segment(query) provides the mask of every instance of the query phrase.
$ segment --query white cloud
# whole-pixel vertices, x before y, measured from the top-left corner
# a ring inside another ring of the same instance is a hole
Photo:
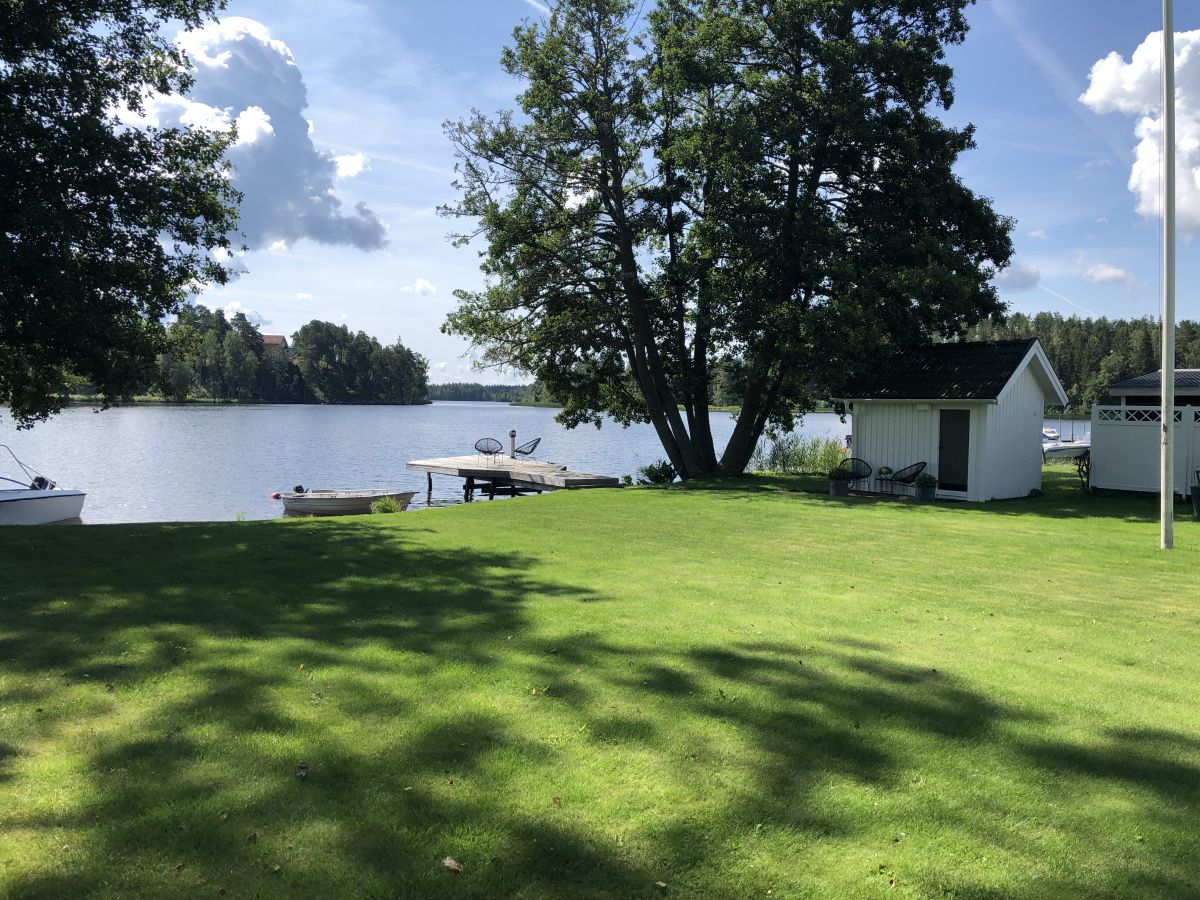
[[[234,185],[244,193],[239,228],[250,248],[285,249],[301,239],[373,250],[385,246],[386,225],[361,201],[347,214],[334,187],[336,177],[355,164],[318,149],[312,144],[310,122],[303,114],[309,104],[304,79],[286,44],[272,37],[264,24],[243,17],[229,17],[218,23],[176,35],[176,43],[187,52],[194,66],[195,81],[188,97],[149,97],[143,116],[132,116],[118,109],[122,120],[132,124],[200,126],[223,131],[236,122],[239,140],[227,153]],[[367,160],[360,155],[359,172]]]
[[[546,5],[538,0],[523,0],[526,4],[534,9],[544,16],[549,16],[551,12],[550,8]]]
[[[236,120],[237,135],[236,146],[251,144],[268,135],[273,134],[274,130],[271,124],[269,115],[259,106],[251,106],[240,112]]]
[[[1162,213],[1161,182],[1162,131],[1161,74],[1161,31],[1149,35],[1127,60],[1114,51],[1092,65],[1087,90],[1079,100],[1096,113],[1115,112],[1138,116],[1133,132],[1138,141],[1128,183],[1129,190],[1137,197],[1136,210],[1145,217],[1159,217]],[[1183,232],[1200,233],[1200,30],[1175,33],[1176,78],[1177,226]]]
[[[337,176],[343,178],[350,178],[359,175],[367,166],[368,161],[364,154],[360,153],[336,156],[334,158],[337,169]]]
[[[428,297],[436,294],[436,288],[429,280],[422,278],[417,278],[413,284],[401,287],[401,291],[405,293],[414,293],[423,296]]]
[[[299,292],[294,295],[297,300],[307,301],[311,301],[314,299],[313,294],[305,292]]]
[[[441,361],[434,364],[432,368],[439,372],[443,372],[447,369],[447,364],[445,361]]]
[[[1047,240],[1048,236],[1045,230],[1040,228],[1036,228],[1031,230],[1027,233],[1030,238],[1041,240]]]
[[[1041,272],[1036,266],[1020,261],[1014,261],[991,280],[1003,293],[1018,293],[1034,289],[1040,284]]]
[[[1114,265],[1102,262],[1091,265],[1084,271],[1084,277],[1089,281],[1095,284],[1112,284],[1117,283],[1130,284],[1135,281],[1134,276],[1129,271]]]
[[[257,327],[269,324],[271,323],[256,310],[246,308],[238,301],[231,301],[222,308],[227,319],[232,319],[233,316],[239,312],[244,314],[249,322]]]

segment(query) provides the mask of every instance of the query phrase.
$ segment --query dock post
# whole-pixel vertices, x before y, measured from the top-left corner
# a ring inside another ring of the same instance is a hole
[[[473,500],[474,486],[474,478],[471,476],[467,476],[464,485],[464,502],[470,502]]]
[[[432,491],[432,472],[427,472],[427,490],[431,495]]]

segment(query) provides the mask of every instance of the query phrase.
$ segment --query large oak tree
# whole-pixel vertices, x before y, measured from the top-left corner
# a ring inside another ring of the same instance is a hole
[[[834,392],[854,373],[891,349],[959,331],[1003,309],[988,279],[1011,258],[1010,224],[963,184],[952,169],[960,154],[974,145],[971,128],[950,128],[936,116],[954,97],[944,48],[965,39],[964,0],[660,0],[645,18],[630,0],[560,0],[547,20],[520,26],[502,57],[503,68],[525,83],[519,111],[471,117],[447,127],[458,154],[460,201],[446,211],[474,223],[455,239],[464,244],[481,238],[485,290],[462,293],[446,327],[473,340],[487,361],[532,373],[564,404],[563,422],[650,421],[681,476],[742,472],[767,424],[789,427],[819,392]],[[714,448],[706,409],[717,370],[737,382],[742,405],[731,440]]]
[[[139,110],[148,93],[184,92],[190,83],[185,58],[164,36],[166,26],[196,27],[215,16],[224,0],[0,0],[0,399],[18,423],[26,426],[59,410],[71,375],[91,380],[103,400],[133,391],[155,377],[157,354],[166,347],[162,319],[177,310],[199,283],[224,282],[228,273],[211,251],[229,248],[238,194],[229,184],[223,152],[232,135],[196,129],[129,128],[119,122],[118,109]]]

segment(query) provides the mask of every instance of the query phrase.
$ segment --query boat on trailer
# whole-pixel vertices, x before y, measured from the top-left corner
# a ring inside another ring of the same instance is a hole
[[[1052,439],[1044,434],[1042,449],[1044,460],[1070,458],[1079,457],[1090,451],[1090,439],[1082,438],[1077,440],[1059,439]]]
[[[385,498],[393,498],[402,511],[407,508],[416,492],[400,492],[384,489],[340,490],[308,490],[298,485],[295,490],[278,494],[286,513],[294,515],[348,515],[369,513],[372,505],[375,501]]]
[[[0,448],[7,452],[23,475],[22,480],[0,475],[0,525],[36,525],[78,519],[81,515],[86,495],[84,491],[61,487],[21,461],[7,445],[0,444]]]

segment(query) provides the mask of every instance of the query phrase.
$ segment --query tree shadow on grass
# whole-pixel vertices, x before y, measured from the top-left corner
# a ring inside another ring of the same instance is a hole
[[[840,797],[904,795],[911,779],[951,750],[983,771],[1014,755],[1026,763],[1020,777],[1053,784],[1040,815],[1052,815],[1054,801],[1095,781],[1129,787],[1138,818],[1165,834],[1188,834],[1200,779],[1196,743],[1175,732],[1114,732],[1093,746],[1030,739],[1034,718],[987,695],[962,677],[914,665],[848,633],[809,647],[780,634],[767,641],[693,641],[662,647],[569,613],[624,601],[532,574],[536,561],[518,552],[439,546],[399,528],[331,522],[132,529],[129,555],[108,560],[82,536],[40,533],[29,540],[71,564],[13,579],[4,589],[0,665],[26,680],[13,694],[15,732],[0,748],[0,786],[25,777],[19,765],[48,742],[78,756],[79,771],[56,775],[64,783],[30,788],[60,797],[56,802],[0,811],[0,831],[13,828],[45,853],[50,841],[71,848],[0,879],[13,896],[174,896],[655,897],[661,879],[679,896],[781,895],[850,882],[779,850],[831,840],[893,852],[875,817]],[[1200,876],[1187,851],[1151,840],[1141,874],[1117,853],[1103,854],[1091,873],[1099,893],[1185,894]],[[1000,795],[993,810],[922,800],[910,815],[952,824],[967,846],[992,843],[1032,863],[1044,848],[1012,839],[997,824],[1028,812]],[[949,882],[972,897],[997,890],[957,863],[951,870],[910,875],[926,894]],[[1068,880],[1009,882],[1026,895],[1072,886]],[[573,804],[564,784],[601,807],[611,795],[621,800],[603,815]],[[1055,825],[1081,845],[1095,836],[1069,815]],[[774,862],[755,869],[745,859],[758,846],[773,848]],[[631,810],[637,812],[628,844],[617,834]],[[539,621],[564,603],[551,634]],[[442,864],[446,856],[464,863],[460,874]]]

